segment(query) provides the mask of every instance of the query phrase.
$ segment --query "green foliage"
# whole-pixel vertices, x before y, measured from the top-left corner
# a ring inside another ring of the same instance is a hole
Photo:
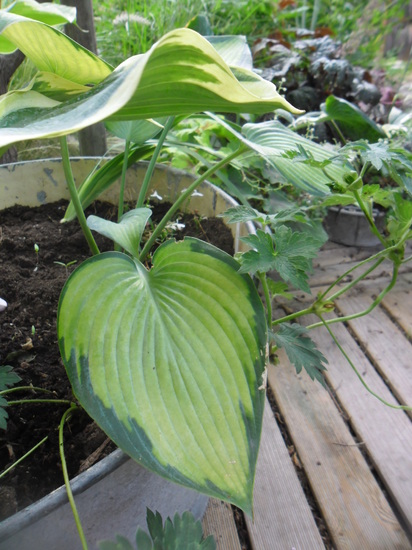
[[[385,132],[355,105],[343,99],[329,95],[325,102],[324,111],[328,115],[328,119],[333,121],[338,125],[340,130],[346,138],[353,140],[364,139],[373,143],[386,136]]]
[[[322,243],[318,240],[305,233],[295,231],[285,226],[279,226],[272,235],[259,230],[255,234],[241,239],[255,249],[244,253],[241,258],[241,272],[255,273],[276,270],[283,280],[306,292],[311,292],[307,281],[312,269],[311,261],[317,254]]]
[[[5,409],[7,405],[7,400],[2,396],[2,392],[6,392],[8,387],[11,387],[20,381],[21,379],[15,372],[14,374],[12,367],[8,365],[0,366],[0,428],[5,430],[7,427],[7,421],[8,415]]]
[[[359,153],[363,165],[372,165],[376,170],[381,172],[384,176],[388,176],[412,197],[412,154],[404,149],[392,146],[389,140],[381,140],[376,143],[371,143],[363,139],[361,140],[352,142],[341,149],[341,153],[350,153],[353,151]]]
[[[290,361],[295,367],[298,375],[304,368],[312,380],[316,380],[325,385],[323,373],[327,368],[323,365],[328,362],[321,352],[317,349],[316,345],[308,335],[308,330],[304,327],[298,324],[283,323],[279,326],[277,332],[270,332],[270,337],[278,348],[284,348]]]
[[[298,111],[278,94],[274,85],[258,76],[250,70],[236,67],[236,71],[231,71],[225,60],[208,41],[195,32],[188,29],[179,29],[166,35],[147,53],[127,60],[114,70],[99,58],[78,45],[56,29],[35,21],[0,11],[0,35],[12,42],[24,52],[36,65],[41,73],[26,89],[5,94],[0,101],[0,146],[32,138],[56,137],[77,131],[101,120],[129,121],[133,119],[153,118],[179,114],[190,114],[208,109],[239,112],[248,111],[262,113],[280,107],[294,112]],[[231,57],[239,45],[229,39],[231,45],[227,50],[220,45],[220,51]],[[161,75],[161,82],[167,83],[166,92],[164,85],[159,85],[158,77],[152,75]],[[38,39],[46,45],[39,50],[36,46]],[[56,97],[57,92],[64,97],[60,103]],[[187,81],[187,67],[190,67],[190,82]],[[192,101],[186,101],[189,93]],[[89,83],[98,84],[90,88]]]
[[[200,521],[196,521],[191,513],[185,512],[180,516],[176,512],[173,521],[168,517],[164,523],[161,516],[157,511],[155,515],[151,510],[147,509],[147,524],[150,536],[146,532],[139,528],[136,534],[136,548],[126,539],[118,535],[115,542],[106,541],[99,544],[100,550],[216,550],[216,545],[212,536],[203,539],[202,525]]]
[[[93,215],[88,217],[87,221],[89,228],[107,237],[112,240],[118,245],[133,256],[138,257],[140,250],[140,245],[144,230],[148,221],[151,216],[151,210],[147,208],[138,208],[129,211],[123,215],[118,223],[112,222]]]
[[[250,221],[265,225],[269,225],[274,228],[279,225],[284,224],[289,221],[305,223],[307,220],[301,209],[297,206],[280,210],[278,212],[271,214],[260,212],[249,205],[242,205],[230,208],[221,216],[225,217],[228,223],[242,223]]]
[[[392,243],[396,243],[398,241],[412,238],[412,232],[411,228],[412,224],[412,201],[404,199],[400,193],[395,193],[393,196],[393,209],[389,217],[388,225],[389,239]]]
[[[124,163],[127,162],[128,167],[138,160],[142,160],[153,153],[154,149],[154,145],[137,145],[130,148],[128,155],[126,160],[122,152],[104,163],[101,167],[97,166],[81,184],[78,189],[79,198],[84,210],[88,206],[95,200],[119,178],[122,172]],[[71,200],[66,210],[63,220],[66,222],[75,219],[76,215],[74,206]]]

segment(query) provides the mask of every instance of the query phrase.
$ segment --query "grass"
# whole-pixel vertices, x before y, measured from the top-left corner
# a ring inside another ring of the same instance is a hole
[[[276,9],[275,2],[267,0],[258,1],[254,0],[148,0],[104,0],[94,5],[96,32],[99,52],[105,60],[115,66],[129,56],[146,52],[154,42],[167,32],[173,29],[186,26],[190,20],[199,15],[206,16],[210,23],[212,32],[216,34],[244,34],[252,40],[260,36],[267,36],[273,29],[273,21]]]

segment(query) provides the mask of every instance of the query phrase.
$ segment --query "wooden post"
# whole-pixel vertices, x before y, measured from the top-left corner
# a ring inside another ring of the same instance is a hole
[[[5,94],[7,91],[10,80],[16,70],[23,61],[25,56],[18,50],[13,53],[8,55],[0,55],[0,95]],[[17,149],[12,145],[0,158],[0,164],[5,164],[17,161]]]
[[[9,83],[14,73],[26,57],[20,50],[17,50],[11,54],[5,55],[0,55],[0,95],[7,93]],[[17,149],[12,145],[0,158],[0,164],[12,163],[17,161]],[[39,3],[45,2],[49,0],[38,0]],[[1,0],[0,2],[0,9],[1,7]]]
[[[92,0],[65,0],[64,4],[77,8],[77,26],[70,24],[66,26],[66,33],[77,42],[91,51],[95,53],[97,52],[95,29],[94,24]],[[105,128],[103,123],[98,123],[83,130],[78,133],[80,152],[81,156],[102,156],[106,151],[106,135]]]
[[[77,8],[77,18],[78,28],[74,25],[67,25],[66,31],[68,35],[82,45],[95,53],[97,52],[93,13],[92,0],[65,0],[65,5],[70,5]],[[79,144],[81,156],[102,156],[106,151],[106,134],[104,124],[100,123],[82,130],[79,134]],[[0,55],[0,95],[7,92],[8,85],[12,76],[18,67],[24,61],[24,56],[19,50],[14,53],[7,55]],[[17,161],[17,151],[15,147],[11,147],[0,159],[0,164],[3,164]],[[49,0],[37,0],[42,3]]]

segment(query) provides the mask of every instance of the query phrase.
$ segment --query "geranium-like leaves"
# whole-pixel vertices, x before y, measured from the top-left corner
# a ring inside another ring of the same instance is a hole
[[[210,245],[192,238],[178,242],[168,241],[156,251],[150,272],[135,259],[121,253],[109,252],[90,258],[71,275],[62,292],[58,314],[58,330],[60,350],[75,393],[81,404],[118,446],[143,465],[166,478],[218,498],[226,499],[251,514],[254,475],[261,431],[264,397],[261,387],[267,338],[264,310],[250,277],[239,273],[237,261]]]

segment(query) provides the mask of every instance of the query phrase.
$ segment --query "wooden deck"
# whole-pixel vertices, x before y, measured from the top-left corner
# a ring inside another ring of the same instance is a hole
[[[246,518],[249,544],[241,546],[230,506],[211,500],[203,522],[205,532],[215,534],[218,550],[238,550],[242,548],[257,550],[315,550],[323,548],[365,550],[412,550],[412,416],[408,413],[387,407],[367,392],[325,329],[313,329],[312,336],[328,360],[327,391],[303,373],[298,376],[284,354],[279,354],[279,365],[269,367],[268,385],[272,406],[267,403],[255,488],[255,521]],[[390,403],[412,404],[412,267],[408,263],[400,275],[396,286],[370,315],[342,324],[331,325],[332,329],[370,388]],[[317,261],[311,283],[314,295],[365,256],[364,251],[327,243]],[[387,286],[391,276],[390,266],[382,264],[376,272],[337,304],[338,313],[347,315],[366,309],[381,290]],[[299,293],[292,308],[299,302],[300,307],[311,298]]]

